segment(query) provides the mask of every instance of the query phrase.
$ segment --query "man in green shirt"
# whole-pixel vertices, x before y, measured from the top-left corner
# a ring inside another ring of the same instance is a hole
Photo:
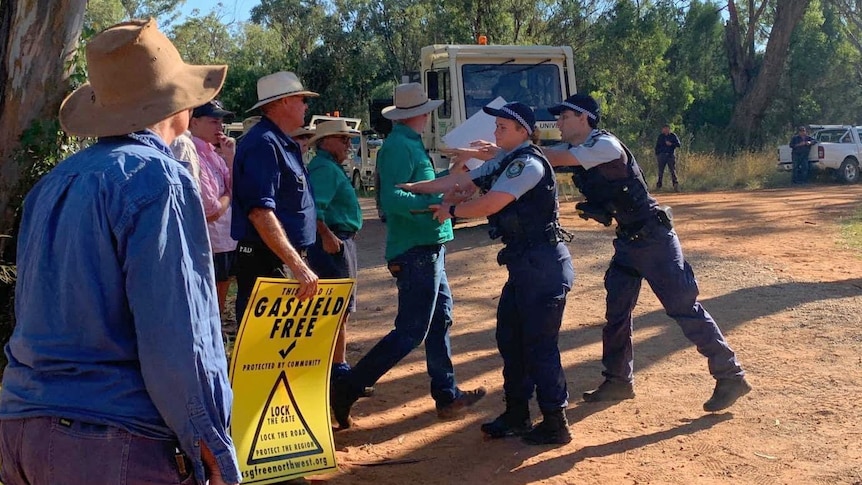
[[[380,200],[387,219],[387,242],[385,255],[390,273],[397,279],[398,295],[398,310],[393,329],[370,350],[346,376],[333,382],[332,405],[334,416],[342,429],[350,427],[350,409],[365,387],[370,387],[424,340],[428,373],[431,379],[431,394],[441,419],[452,418],[482,398],[486,392],[483,387],[465,392],[458,388],[451,359],[449,328],[452,324],[452,297],[444,267],[445,243],[453,239],[451,221],[440,223],[433,218],[427,206],[440,202],[441,196],[413,194],[399,189],[395,185],[434,179],[435,173],[420,136],[432,111],[443,103],[438,100],[429,100],[420,84],[410,83],[396,86],[394,99],[395,104],[382,110],[383,116],[394,121],[393,128],[377,155],[377,169],[380,180]]]
[[[357,252],[354,236],[362,228],[362,212],[354,189],[341,164],[349,156],[350,138],[360,133],[349,128],[344,120],[332,120],[319,123],[307,145],[316,146],[316,154],[307,167],[317,213],[317,238],[315,243],[308,251],[309,264],[320,278],[351,278],[355,280],[357,275]],[[332,380],[337,379],[350,370],[346,357],[346,340],[345,329],[349,315],[356,311],[356,291],[355,286],[336,341],[333,358]]]

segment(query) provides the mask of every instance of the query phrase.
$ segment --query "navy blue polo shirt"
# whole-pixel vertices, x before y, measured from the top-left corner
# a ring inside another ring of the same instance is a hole
[[[254,208],[271,208],[282,225],[291,244],[297,248],[307,248],[316,241],[316,210],[307,170],[303,163],[299,145],[281,131],[279,127],[265,116],[253,127],[241,139],[238,145],[234,163],[231,237],[238,241],[263,242],[248,217],[249,212]]]

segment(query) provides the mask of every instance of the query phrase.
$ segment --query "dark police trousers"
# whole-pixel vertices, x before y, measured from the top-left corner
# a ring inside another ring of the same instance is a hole
[[[519,250],[508,245],[497,259],[508,267],[509,279],[505,284],[498,304],[496,337],[498,348],[503,360],[504,393],[508,402],[529,401],[535,388],[540,410],[547,411],[566,407],[568,396],[565,377],[561,364],[558,339],[567,293],[571,289],[574,278],[574,271],[568,250],[563,243],[552,244],[540,243]]]
[[[709,371],[715,379],[736,378],[744,374],[733,352],[712,317],[697,300],[699,290],[691,267],[684,259],[678,237],[674,230],[665,228],[657,219],[651,219],[635,240],[627,240],[619,237],[614,240],[615,253],[605,276],[607,322],[603,330],[603,375],[610,380],[621,382],[631,382],[633,378],[632,325],[632,312],[637,302],[643,278],[647,281],[662,304],[667,314],[677,322],[685,335],[708,360]]]

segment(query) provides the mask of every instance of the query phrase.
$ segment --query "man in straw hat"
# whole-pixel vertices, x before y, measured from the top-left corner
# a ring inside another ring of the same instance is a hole
[[[499,263],[506,266],[509,277],[502,290],[497,311],[496,341],[502,358],[506,409],[498,418],[481,426],[482,431],[492,439],[520,434],[529,445],[566,444],[572,440],[565,413],[568,395],[558,344],[558,337],[568,292],[572,287],[574,272],[569,252],[564,242],[570,240],[560,228],[555,173],[540,149],[530,141],[536,129],[534,114],[530,106],[514,101],[498,109],[484,107],[485,112],[496,117],[495,144],[502,149],[494,159],[467,173],[458,173],[429,181],[402,185],[403,189],[415,193],[448,193],[455,191],[470,194],[479,188],[483,196],[471,199],[445,197],[443,203],[432,205],[436,219],[443,221],[456,217],[488,217],[491,238],[501,238],[504,245],[497,258]],[[535,393],[543,418],[542,422],[532,427],[528,402]]]
[[[316,148],[315,156],[308,165],[308,170],[317,210],[317,242],[309,249],[309,262],[321,278],[356,278],[358,269],[357,262],[357,252],[354,236],[362,228],[362,211],[354,187],[341,165],[349,156],[351,136],[359,135],[359,131],[350,129],[344,120],[332,120],[319,123],[308,143]],[[333,357],[332,379],[336,379],[350,370],[346,358],[346,344],[345,327],[350,313],[356,311],[356,292],[354,287],[337,339]]]
[[[6,349],[9,360],[0,394],[0,478],[5,484],[160,483],[236,483],[240,479],[236,455],[227,429],[232,401],[221,337],[211,255],[200,195],[188,171],[170,154],[169,143],[187,128],[191,109],[213,99],[224,82],[227,66],[187,66],[152,19],[120,23],[96,35],[86,46],[89,80],[65,99],[58,115],[66,133],[99,138],[95,144],[65,160],[40,180],[26,197],[19,241],[15,331]]]
[[[297,144],[299,144],[301,153],[304,159],[310,148],[310,139],[314,136],[315,132],[314,128],[301,127],[292,131],[289,135]]]
[[[316,240],[316,213],[306,168],[303,163],[300,145],[288,135],[303,125],[307,107],[305,98],[319,95],[305,89],[294,73],[282,71],[262,77],[257,84],[259,101],[250,109],[261,108],[262,118],[244,135],[238,145],[233,172],[233,194],[232,237],[238,241],[236,318],[240,323],[257,277],[293,277],[301,285],[297,296],[301,299],[310,298],[317,293],[318,277],[305,262],[307,250]]]
[[[391,274],[398,280],[398,310],[393,329],[368,352],[346,376],[333,384],[332,401],[333,413],[341,428],[350,427],[350,409],[361,394],[424,340],[428,373],[431,379],[431,394],[436,403],[437,414],[441,419],[453,418],[485,396],[484,387],[469,391],[460,391],[456,382],[449,339],[449,328],[452,324],[452,297],[444,267],[445,243],[453,239],[451,221],[438,222],[427,209],[429,205],[441,201],[439,196],[413,194],[397,188],[398,184],[434,179],[436,174],[420,138],[431,112],[443,103],[439,100],[429,100],[420,83],[409,83],[396,86],[394,98],[395,105],[382,109],[383,116],[394,121],[393,129],[378,153],[377,165],[380,178],[381,202],[387,218],[387,242],[385,254]]]

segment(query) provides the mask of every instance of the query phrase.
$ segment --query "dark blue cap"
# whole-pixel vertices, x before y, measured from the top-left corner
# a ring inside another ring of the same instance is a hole
[[[212,100],[205,104],[194,109],[192,115],[193,118],[197,118],[205,116],[215,118],[224,118],[233,117],[234,113],[225,109],[220,102],[216,100]]]
[[[601,115],[601,109],[597,101],[592,96],[577,93],[571,96],[560,104],[549,108],[550,113],[556,116],[560,115],[565,110],[571,110],[576,112],[585,114],[594,120],[598,121]]]
[[[535,128],[535,116],[533,110],[528,106],[519,102],[511,102],[498,109],[487,107],[482,108],[484,112],[490,115],[515,121],[525,128],[529,135],[532,135]]]

